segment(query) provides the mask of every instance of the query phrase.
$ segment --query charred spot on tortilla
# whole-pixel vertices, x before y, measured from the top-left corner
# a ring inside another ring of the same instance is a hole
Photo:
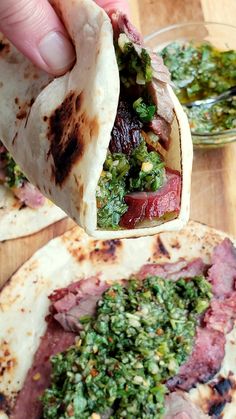
[[[80,252],[77,258],[77,259],[80,263],[84,261],[86,257],[84,254],[80,254]]]
[[[19,208],[19,210],[21,210],[27,207],[25,203],[23,202]]]
[[[97,246],[96,241],[95,244],[96,245],[95,249],[90,252],[90,258],[97,261],[101,260],[105,262],[110,261],[115,261],[117,256],[116,254],[118,247],[119,249],[122,245],[122,244],[121,240],[118,239],[114,240],[107,240],[103,242],[101,242],[101,246]]]
[[[1,40],[0,41],[0,56],[2,57],[6,55],[10,52],[10,44],[8,42]]]
[[[33,96],[30,100],[29,104],[30,108],[33,104],[35,100],[35,99]]]
[[[9,342],[3,341],[1,344],[1,354],[0,373],[0,378],[2,375],[3,377],[6,372],[6,370],[9,374],[11,371],[17,363],[17,362],[16,358],[14,358],[10,351],[10,347],[8,343]]]
[[[1,410],[7,414],[8,415],[10,415],[11,411],[11,407],[10,409],[9,403],[6,396],[2,393],[0,393],[0,410]]]
[[[79,247],[73,248],[74,247],[68,248],[68,250],[69,252],[76,261],[81,262],[86,259],[87,255],[88,254],[84,253],[85,251],[81,246],[77,246]]]
[[[16,116],[17,119],[21,120],[26,118],[27,114],[26,110],[24,109],[20,109]]]
[[[96,138],[98,136],[99,132],[99,124],[97,118],[95,117],[94,119],[90,121],[89,126],[90,138],[94,137]]]
[[[227,402],[225,401],[223,401],[212,405],[209,410],[208,413],[211,416],[215,417],[219,417],[223,411],[225,406]]]
[[[71,170],[73,165],[78,159],[82,157],[84,151],[83,136],[83,131],[79,122],[75,122],[75,118],[79,119],[78,111],[76,111],[75,102],[75,93],[70,92],[59,107],[52,114],[49,119],[49,130],[48,137],[51,144],[49,149],[48,158],[51,153],[54,163],[54,168],[52,165],[52,177],[55,181],[55,183],[61,186],[68,176]],[[83,97],[82,92],[80,95],[81,101]]]
[[[79,94],[76,98],[75,102],[75,106],[77,113],[79,111],[81,103],[81,95]]]
[[[158,235],[156,242],[156,244],[154,246],[154,251],[153,255],[155,258],[160,256],[164,256],[169,259],[170,259],[170,255],[164,244],[159,236]]]
[[[222,378],[218,383],[214,385],[214,389],[222,396],[223,396],[228,393],[232,388],[232,384],[230,379],[226,378]]]
[[[172,244],[171,242],[171,248],[174,249],[180,249],[181,246],[179,241],[177,240],[175,240],[175,242],[174,240]]]

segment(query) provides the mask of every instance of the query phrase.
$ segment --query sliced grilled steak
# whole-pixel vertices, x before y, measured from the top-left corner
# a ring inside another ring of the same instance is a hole
[[[54,319],[51,315],[48,320],[48,324],[46,332],[42,338],[38,349],[35,355],[33,364],[27,375],[24,385],[18,396],[14,410],[11,415],[11,419],[40,419],[42,414],[42,407],[39,398],[50,384],[50,377],[51,371],[50,356],[65,350],[74,343],[75,338],[75,334],[66,332],[62,328]]]
[[[224,241],[217,246],[214,250],[212,257],[212,266],[208,272],[208,280],[211,282],[214,294],[218,297],[224,297],[229,296],[235,288],[236,274],[236,251],[233,245],[229,239],[225,239]]]
[[[208,272],[208,279],[211,284],[214,297],[209,308],[205,314],[202,325],[198,330],[193,351],[187,362],[181,366],[180,370],[178,375],[168,381],[168,387],[173,391],[176,387],[186,391],[199,382],[207,382],[220,368],[224,355],[225,339],[225,335],[231,331],[236,317],[236,294],[235,290],[236,268],[236,253],[232,243],[229,239],[225,239],[214,249],[212,257],[212,265]]]
[[[236,319],[236,292],[233,292],[230,297],[228,297],[222,300],[220,299],[215,299],[211,302],[211,306],[207,311],[204,317],[204,321],[207,325],[208,329],[210,326],[212,329],[220,331],[224,333],[228,333],[232,330],[234,323]]]
[[[131,23],[128,18],[124,13],[117,11],[113,11],[109,13],[113,29],[115,39],[118,39],[119,34],[121,33],[125,33],[131,42],[132,42],[139,45],[143,45],[143,39],[141,35],[137,30]]]
[[[139,120],[135,112],[130,104],[126,101],[122,99],[119,102],[117,113],[113,129],[112,128],[111,139],[109,145],[109,150],[113,153],[123,153],[127,155],[131,154],[134,148],[138,146],[141,140],[141,129],[143,125]]]
[[[192,278],[199,275],[203,274],[205,269],[205,265],[200,257],[190,262],[184,260],[180,260],[175,263],[168,263],[160,265],[158,264],[147,264],[142,267],[137,275],[139,279],[144,279],[148,276],[159,276],[164,278],[168,278],[173,280],[177,280],[182,277],[187,278]]]
[[[165,150],[168,150],[170,145],[170,140],[171,126],[167,121],[166,123],[165,119],[157,115],[155,115],[149,126],[150,128],[159,138],[160,143]]]
[[[107,283],[100,281],[98,277],[91,277],[87,279],[79,281],[64,289],[58,290],[49,297],[53,303],[51,310],[54,315],[54,317],[61,325],[65,331],[70,331],[79,333],[80,330],[82,330],[82,326],[79,321],[81,317],[89,315],[90,316],[95,314],[97,302],[105,290],[110,287]]]
[[[120,224],[123,227],[128,228],[134,228],[138,222],[142,222],[145,218],[151,220],[155,218],[159,218],[168,213],[175,213],[179,212],[180,208],[181,180],[179,172],[166,168],[166,183],[155,192],[135,192],[125,195],[125,201],[128,206],[128,209],[125,214],[121,217]]]
[[[182,390],[189,390],[199,382],[204,383],[217,373],[220,368],[225,352],[225,341],[226,343],[225,335],[221,332],[212,329],[199,327],[197,333],[193,351],[187,362],[181,366],[178,375],[167,381],[168,388],[172,391],[178,388]]]

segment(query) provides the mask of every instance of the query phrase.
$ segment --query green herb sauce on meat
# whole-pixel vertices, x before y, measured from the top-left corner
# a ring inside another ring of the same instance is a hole
[[[138,54],[132,42],[130,42],[127,36],[124,33],[119,36],[117,44],[115,43],[116,56],[120,74],[120,78],[121,82],[125,87],[129,87],[136,84],[144,85],[152,80],[152,72],[151,59],[149,54],[145,49],[140,47],[140,53]]]
[[[98,226],[101,228],[111,228],[115,229],[119,227],[119,223],[121,216],[125,213],[128,208],[124,201],[124,197],[127,193],[135,191],[155,191],[162,186],[165,178],[165,172],[163,160],[159,154],[154,151],[148,152],[146,144],[143,139],[137,148],[135,148],[129,159],[124,153],[108,153],[98,185],[96,195],[98,212],[97,210]]]
[[[144,102],[142,98],[138,98],[133,104],[133,107],[139,117],[139,119],[143,122],[151,122],[157,109],[155,105],[149,105]]]
[[[7,151],[4,155],[5,163],[5,168],[4,166],[5,174],[5,182],[8,187],[12,188],[16,187],[17,188],[21,187],[23,183],[27,180],[20,168],[8,152]]]
[[[86,317],[79,321],[84,323],[84,329],[80,334],[76,344],[67,351],[52,357],[52,383],[50,388],[46,390],[43,396],[44,414],[44,419],[67,418],[84,419],[98,417],[93,415],[105,415],[110,418],[116,419],[120,418],[159,419],[163,417],[164,409],[165,381],[177,373],[181,364],[185,362],[188,356],[192,351],[198,316],[208,308],[211,297],[211,285],[201,275],[190,280],[181,279],[175,282],[156,277],[150,277],[141,282],[134,279],[129,281],[126,287],[119,284],[114,285],[105,292],[97,304],[97,312],[94,318]]]
[[[198,45],[193,43],[184,43],[174,42],[163,49],[161,53],[165,64],[169,68],[175,87],[175,91],[179,99],[182,104],[207,97],[213,97],[223,92],[236,84],[236,51],[220,51],[207,42]],[[203,106],[189,109],[185,107],[189,120],[192,131],[197,134],[219,132],[226,129],[232,129],[236,127],[236,105],[235,98],[222,101],[209,107]]]
[[[140,123],[140,130],[141,142],[137,147],[135,143],[133,151],[129,155],[119,152],[114,153],[108,152],[98,184],[96,196],[97,202],[97,224],[99,228],[112,229],[120,229],[119,223],[123,214],[127,211],[128,207],[125,202],[125,195],[130,192],[139,191],[141,192],[156,191],[162,186],[165,179],[165,172],[163,160],[157,151],[148,151],[141,129],[142,124],[147,124],[152,121],[157,111],[157,107],[153,104],[148,92],[147,86],[152,80],[153,72],[150,54],[145,49],[138,45],[133,44],[123,32],[115,43],[116,56],[120,74],[121,94],[126,97],[131,107],[135,112]],[[124,138],[128,133],[124,131]]]
[[[106,160],[103,167],[103,171],[98,183],[96,196],[97,198],[97,222],[99,227],[109,228],[110,227],[115,228],[119,223],[121,216],[127,211],[127,206],[124,201],[124,197],[126,192],[126,180],[130,167],[127,157],[121,153],[108,153]]]

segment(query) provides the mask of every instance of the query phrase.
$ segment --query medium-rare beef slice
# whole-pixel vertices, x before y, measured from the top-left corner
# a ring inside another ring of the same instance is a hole
[[[179,261],[175,263],[157,264],[147,264],[142,267],[136,276],[141,279],[145,279],[148,276],[159,276],[163,278],[169,278],[167,279],[177,280],[181,278],[192,278],[196,276],[203,275],[205,269],[205,265],[200,257],[189,262],[185,261],[184,259]]]
[[[96,305],[101,296],[109,287],[107,283],[94,276],[77,282],[64,289],[56,290],[50,297],[52,304],[51,312],[53,313],[54,317],[61,325],[65,331],[70,331],[79,333],[83,327],[80,322],[80,318],[86,316],[93,316],[96,311]]]
[[[117,113],[115,121],[114,126],[111,133],[111,139],[109,145],[109,150],[113,153],[123,153],[127,155],[131,154],[134,148],[135,148],[140,144],[141,140],[141,129],[143,125],[139,120],[135,112],[130,104],[126,101],[122,99],[119,102]]]
[[[230,332],[234,326],[234,322],[236,319],[236,290],[230,295],[232,296],[222,299],[213,299],[211,303],[210,307],[207,311],[204,317],[204,322],[206,323],[207,327],[216,330],[220,331],[226,334]]]
[[[215,296],[220,297],[224,297],[229,296],[235,288],[236,272],[236,250],[230,240],[226,238],[214,249],[212,257],[212,265],[208,272],[208,280],[212,285],[212,289]]]
[[[204,383],[216,374],[220,368],[225,352],[225,344],[226,340],[225,336],[222,332],[208,328],[198,327],[194,347],[192,353],[186,362],[180,367],[179,372],[176,376],[168,380],[166,384],[171,391],[175,390],[177,388],[184,390],[189,390],[199,382]]]
[[[44,391],[50,384],[51,365],[49,357],[65,350],[74,343],[76,334],[65,332],[62,328],[53,318],[53,317],[49,315],[47,329],[45,335],[41,338],[41,342],[35,355],[33,363],[26,377],[22,390],[19,392],[14,409],[10,417],[12,419],[40,419],[42,414],[42,406],[39,399],[42,395]]]
[[[157,115],[155,115],[149,126],[150,130],[159,137],[160,143],[166,151],[167,149],[168,151],[170,144],[171,125],[167,122],[166,123],[165,119]]]

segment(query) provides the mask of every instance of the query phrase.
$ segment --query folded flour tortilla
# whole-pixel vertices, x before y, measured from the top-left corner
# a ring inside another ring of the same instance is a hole
[[[76,61],[71,71],[61,77],[54,79],[36,68],[1,36],[0,81],[1,89],[0,113],[3,117],[0,124],[0,138],[21,168],[28,179],[47,197],[60,207],[74,220],[90,234],[99,238],[108,238],[150,235],[160,231],[180,229],[187,222],[189,214],[190,184],[192,157],[192,144],[187,119],[178,101],[168,85],[168,90],[174,106],[174,119],[171,126],[171,142],[165,157],[166,166],[181,173],[181,191],[179,212],[171,218],[146,220],[132,229],[109,230],[97,228],[97,215],[96,190],[106,157],[119,101],[120,84],[118,67],[113,42],[113,31],[109,16],[91,0],[62,1],[58,0],[52,2],[67,29],[76,48]]]
[[[188,269],[184,275],[195,276],[197,272],[191,274],[195,262],[195,268],[200,262],[207,267],[212,263],[213,249],[226,238],[226,234],[195,222],[191,222],[180,232],[166,232],[155,236],[129,240],[97,241],[86,235],[82,229],[76,227],[50,242],[32,256],[18,271],[5,286],[0,295],[0,357],[1,361],[0,370],[1,375],[0,386],[0,418],[15,417],[25,418],[26,411],[31,419],[37,419],[33,412],[26,409],[29,402],[30,388],[40,388],[40,376],[37,369],[34,370],[33,380],[27,382],[28,391],[23,399],[24,409],[15,416],[11,416],[18,393],[22,389],[27,374],[33,362],[34,356],[46,331],[50,301],[47,297],[56,289],[66,287],[84,278],[100,276],[101,282],[106,281],[112,282],[126,278],[136,274],[142,266],[146,267],[155,264],[166,266],[173,280],[174,273],[188,264]],[[210,417],[214,418],[213,406],[221,405],[221,414],[224,419],[231,419],[235,417],[235,390],[236,368],[235,355],[236,329],[231,327],[226,337],[225,350],[220,371],[205,384],[198,384],[190,391],[185,392],[177,390],[169,396],[165,419],[171,419],[179,414],[196,419]],[[235,255],[226,252],[229,241],[221,249],[221,254],[215,254],[214,278],[220,278],[221,289],[227,289],[229,279],[235,269]],[[219,325],[227,319],[227,305],[216,321]],[[205,350],[204,344],[198,350],[203,354]],[[214,364],[214,357],[209,356],[209,362]],[[222,263],[228,264],[222,270]],[[233,297],[236,292],[231,290]],[[87,288],[87,294],[92,292]],[[222,295],[218,302],[222,301]],[[207,351],[211,351],[209,345]]]
[[[47,199],[45,201],[42,206],[35,209],[22,205],[22,202],[14,195],[10,189],[0,184],[0,241],[9,240],[29,235],[37,232],[53,223],[66,217],[66,214],[62,210]]]
[[[66,215],[62,210],[47,199],[31,184],[27,180],[5,148],[0,141],[0,241],[18,238],[35,233],[51,224],[64,218]]]

